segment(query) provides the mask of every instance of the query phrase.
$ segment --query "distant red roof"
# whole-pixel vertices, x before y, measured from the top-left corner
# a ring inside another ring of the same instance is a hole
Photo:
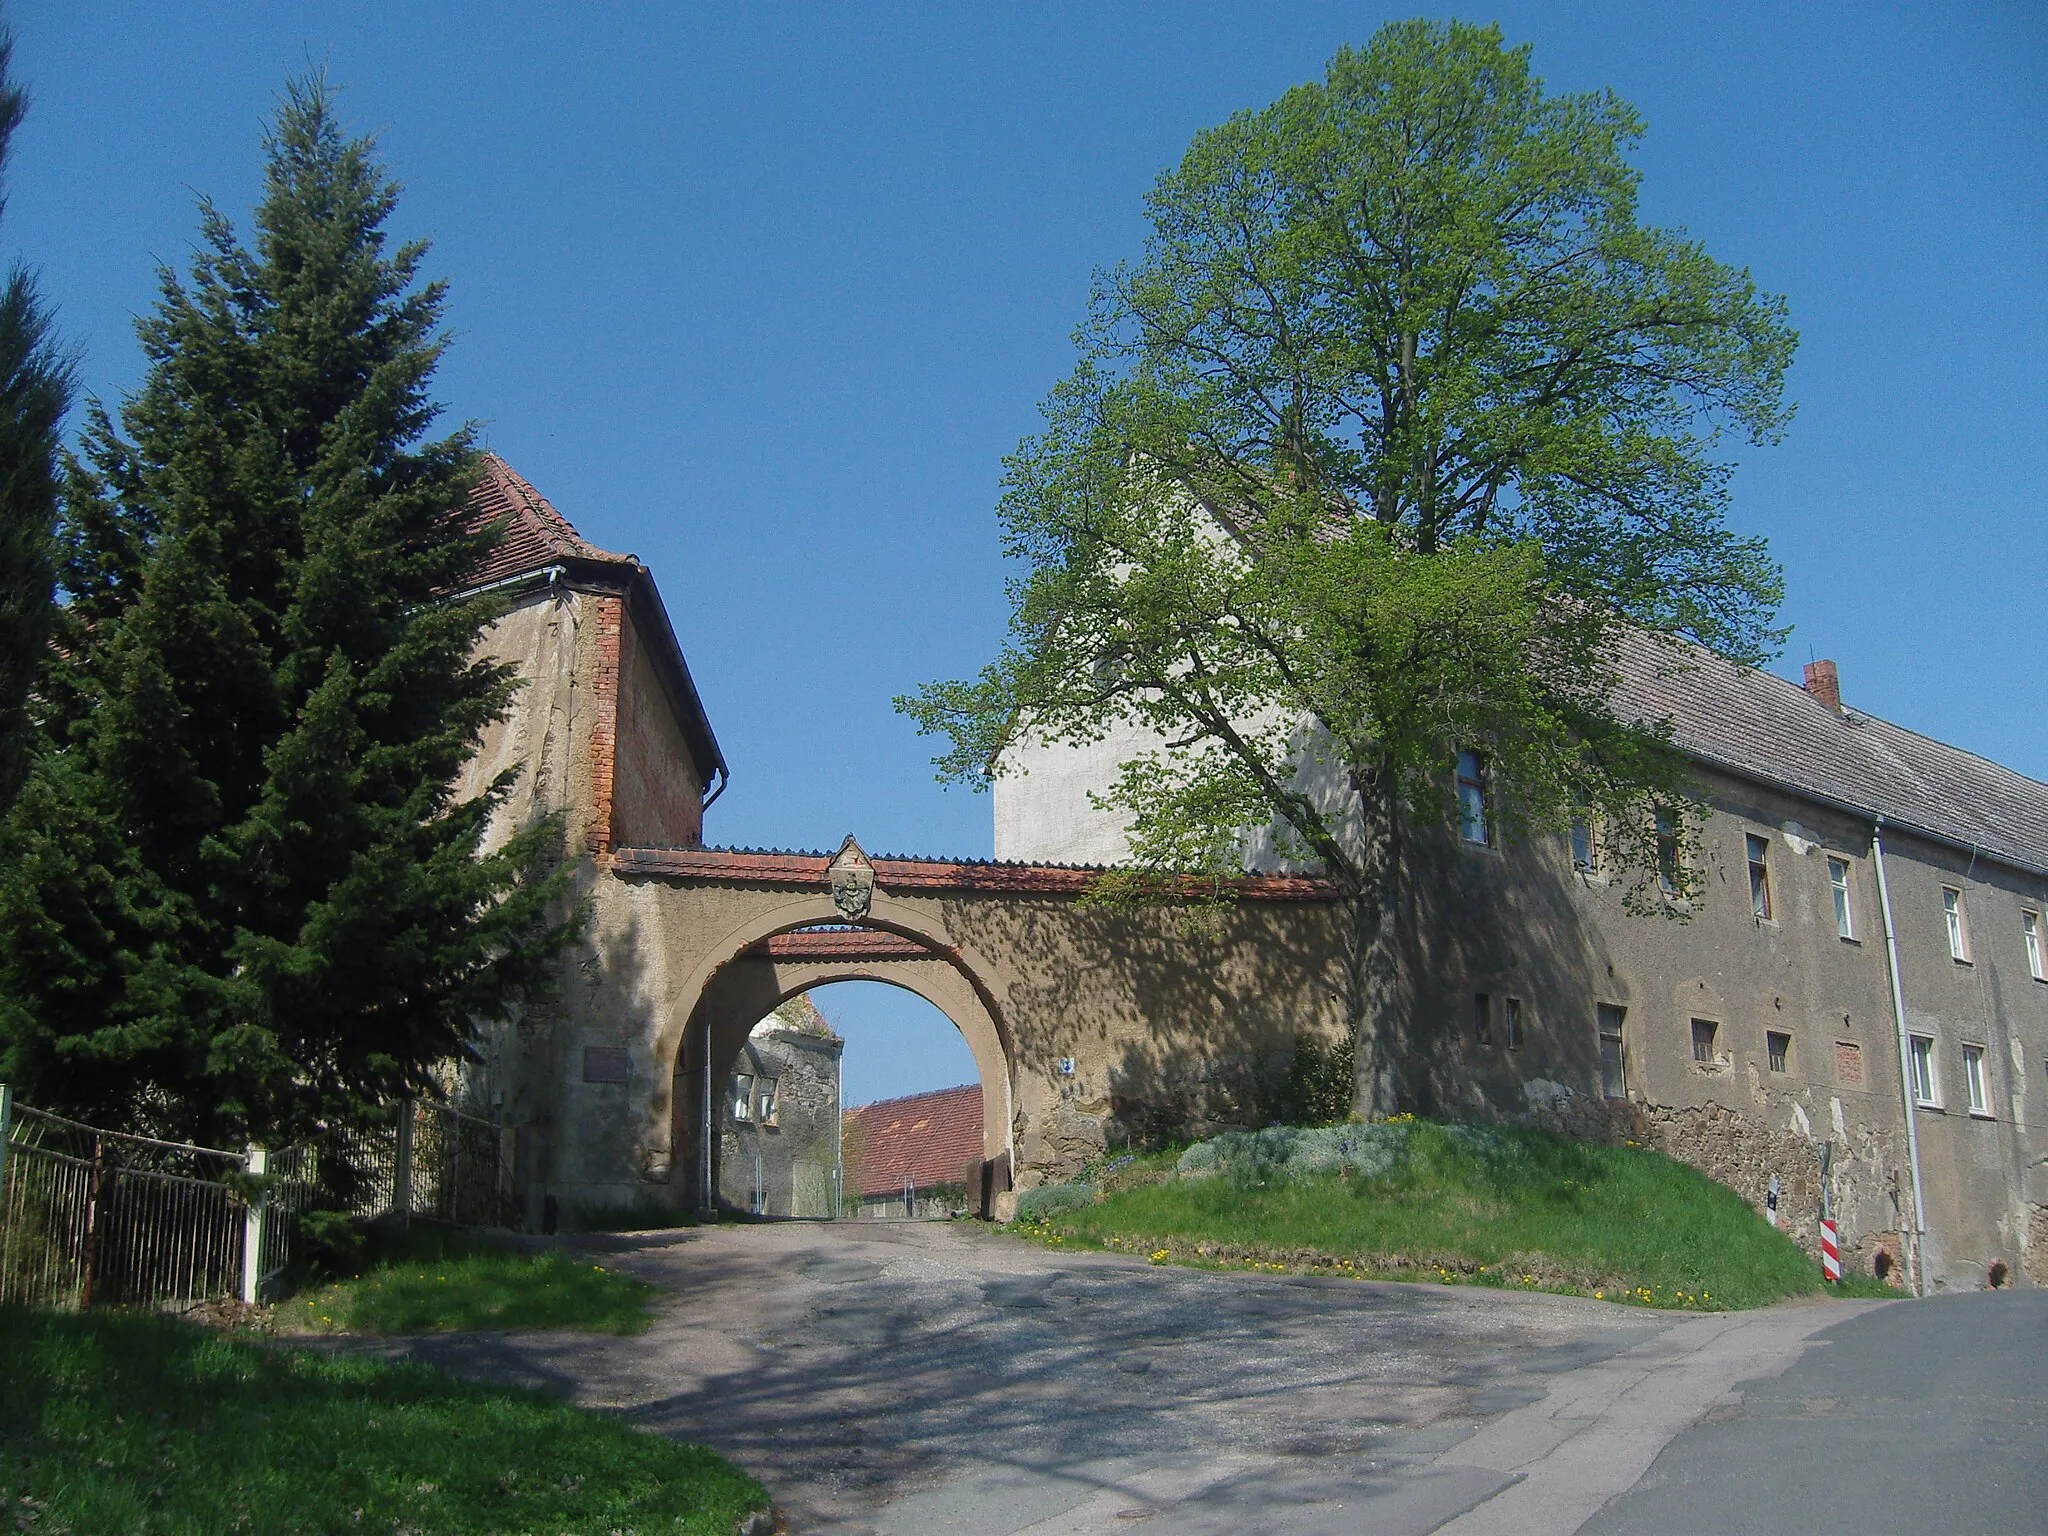
[[[909,1179],[920,1189],[961,1184],[982,1155],[982,1091],[979,1085],[963,1086],[872,1103],[846,1111],[843,1135],[850,1162],[857,1157],[858,1194],[865,1196],[900,1194]]]
[[[482,478],[472,493],[464,515],[465,525],[476,530],[501,519],[507,524],[501,541],[465,585],[482,586],[571,561],[617,566],[624,573],[637,571],[640,563],[632,556],[609,552],[585,540],[559,511],[497,454],[486,453]]]

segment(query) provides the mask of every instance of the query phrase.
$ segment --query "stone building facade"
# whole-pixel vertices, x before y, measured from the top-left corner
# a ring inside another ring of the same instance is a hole
[[[1780,1217],[1809,1248],[1815,1245],[1825,1145],[1830,1199],[1850,1264],[1947,1289],[2048,1274],[2048,785],[1842,705],[1835,665],[1816,662],[1804,687],[1700,653],[1674,673],[1667,652],[1640,642],[1624,652],[1625,703],[1643,718],[1671,720],[1711,813],[1698,844],[1704,893],[1646,916],[1631,911],[1601,858],[1597,828],[1515,844],[1480,828],[1424,835],[1410,851],[1416,941],[1406,963],[1414,1034],[1397,1049],[1403,1102],[1424,1114],[1545,1121],[1588,1135],[1638,1140],[1701,1167],[1765,1209],[1775,1180]],[[1025,741],[1014,747],[1025,773],[997,780],[995,813],[999,859],[1114,863],[1127,856],[1120,825],[1092,802],[1120,760],[1152,745],[1135,738],[1075,749]],[[1253,841],[1255,867],[1282,868],[1263,837]]]
[[[726,1083],[718,1165],[720,1203],[728,1209],[763,1216],[821,1218],[837,1214],[842,1173],[840,1067],[843,1043],[807,996],[800,995],[784,1003],[753,1027]]]

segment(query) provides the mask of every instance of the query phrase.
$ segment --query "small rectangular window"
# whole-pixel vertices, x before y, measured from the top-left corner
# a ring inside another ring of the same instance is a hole
[[[1849,879],[1850,866],[1845,859],[1830,857],[1827,862],[1835,919],[1839,937],[1846,940],[1855,938]]]
[[[1915,1035],[1910,1037],[1910,1060],[1915,1102],[1924,1106],[1935,1107],[1939,1106],[1938,1087],[1934,1064],[1934,1040],[1930,1037]]]
[[[760,1078],[756,1092],[757,1118],[760,1123],[767,1126],[776,1126],[779,1122],[778,1079]]]
[[[1771,1072],[1783,1074],[1789,1072],[1789,1053],[1792,1039],[1789,1034],[1777,1032],[1767,1032],[1766,1038],[1768,1067]]]
[[[1677,819],[1670,811],[1660,810],[1655,815],[1655,837],[1658,878],[1660,887],[1666,896],[1675,897],[1679,893],[1680,849]]]
[[[732,1120],[736,1122],[750,1122],[752,1118],[754,1077],[750,1074],[738,1074],[733,1078],[730,1099]]]
[[[1582,871],[1591,871],[1594,866],[1594,838],[1591,820],[1583,818],[1575,818],[1570,825],[1569,834],[1572,864],[1575,869]]]
[[[1461,834],[1468,843],[1484,845],[1490,841],[1487,811],[1483,760],[1477,752],[1459,752],[1457,763],[1457,790]]]
[[[1618,1099],[1626,1096],[1623,1027],[1626,1009],[1617,1005],[1599,1004],[1597,1008],[1598,1037],[1603,1096]]]
[[[1522,1002],[1519,998],[1509,997],[1504,1000],[1504,1026],[1506,1047],[1510,1050],[1521,1050],[1524,1043],[1524,1028]]]
[[[1768,839],[1751,834],[1746,836],[1746,847],[1753,916],[1759,920],[1769,921],[1772,916],[1768,867],[1767,863]]]
[[[1985,1059],[1985,1048],[1979,1045],[1966,1044],[1961,1047],[1969,1111],[1972,1115],[1987,1116],[1991,1113]]]
[[[1962,891],[1957,888],[1943,886],[1943,906],[1949,947],[1953,959],[1965,962],[1969,961],[1968,938]]]
[[[1695,1063],[1712,1064],[1716,1058],[1717,1024],[1712,1021],[1694,1018],[1691,1022],[1692,1052]]]
[[[2048,980],[2048,970],[2044,970],[2044,965],[2039,915],[2032,911],[2024,911],[2022,915],[2023,938],[2030,975],[2037,980]]]
[[[1477,1043],[1484,1045],[1492,1042],[1492,1000],[1488,994],[1476,994],[1475,999],[1475,1036]]]

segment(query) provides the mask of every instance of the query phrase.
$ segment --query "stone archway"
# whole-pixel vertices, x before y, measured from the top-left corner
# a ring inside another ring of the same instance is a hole
[[[1012,1188],[1014,1164],[1015,1062],[1013,1045],[987,994],[956,951],[948,953],[895,928],[839,923],[783,927],[736,948],[707,977],[674,1052],[675,1145],[690,1200],[700,1209],[710,1208],[720,1181],[717,1161],[724,1107],[721,1092],[755,1024],[791,998],[832,982],[871,981],[902,988],[927,1001],[960,1031],[976,1063],[982,1098],[982,1156],[971,1197],[986,1216],[996,1196]]]

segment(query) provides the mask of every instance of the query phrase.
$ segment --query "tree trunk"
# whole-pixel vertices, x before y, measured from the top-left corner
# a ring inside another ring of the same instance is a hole
[[[1361,793],[1361,871],[1365,878],[1344,899],[1346,923],[1346,1007],[1354,1054],[1354,1111],[1367,1119],[1383,1118],[1398,1111],[1396,1057],[1402,1041],[1400,857],[1393,810],[1385,794]],[[1386,779],[1376,775],[1375,788]]]

